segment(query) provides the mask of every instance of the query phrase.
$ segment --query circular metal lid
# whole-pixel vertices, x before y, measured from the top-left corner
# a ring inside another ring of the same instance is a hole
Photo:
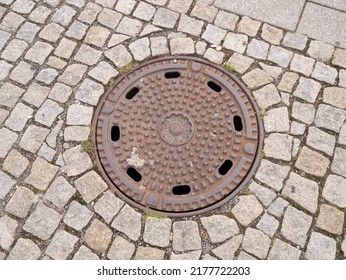
[[[167,57],[145,62],[130,73],[119,78],[111,89],[103,98],[96,111],[94,140],[97,148],[97,160],[99,168],[109,183],[113,185],[118,194],[129,203],[144,210],[156,211],[171,216],[184,216],[198,214],[215,208],[228,200],[243,188],[250,179],[258,165],[263,139],[263,128],[257,107],[247,90],[235,76],[222,68],[202,59],[191,57]]]

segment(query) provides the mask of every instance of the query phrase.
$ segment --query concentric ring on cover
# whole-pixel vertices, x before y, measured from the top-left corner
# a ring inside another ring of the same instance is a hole
[[[94,140],[97,148],[97,163],[103,175],[121,197],[131,204],[143,210],[160,212],[170,216],[185,216],[197,214],[216,208],[230,199],[243,188],[250,179],[257,167],[263,143],[263,130],[257,107],[247,90],[235,76],[222,68],[202,59],[190,57],[167,57],[146,62],[125,76],[120,77],[109,92],[104,96],[97,109],[94,120],[95,130]]]

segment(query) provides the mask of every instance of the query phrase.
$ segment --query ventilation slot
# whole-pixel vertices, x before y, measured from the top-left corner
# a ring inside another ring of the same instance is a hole
[[[127,169],[127,173],[134,181],[139,182],[142,180],[142,176],[135,168],[131,167],[130,167]]]
[[[120,130],[119,126],[114,125],[111,130],[111,137],[112,141],[118,141],[120,138]]]
[[[172,190],[172,193],[175,195],[184,195],[189,194],[191,190],[190,186],[186,185],[177,185],[179,186],[174,186]]]
[[[225,160],[223,164],[220,167],[218,171],[220,175],[226,175],[231,168],[232,168],[233,164],[231,160]]]
[[[139,92],[139,88],[137,87],[135,87],[131,89],[126,95],[126,99],[130,100],[134,97],[135,97],[138,92]]]
[[[171,79],[178,78],[180,77],[180,73],[178,72],[166,72],[164,76],[165,76],[166,79]]]
[[[237,115],[233,117],[234,126],[236,131],[242,131],[243,129],[243,127],[242,120],[240,116]]]
[[[212,81],[209,81],[207,84],[209,87],[210,88],[216,92],[221,92],[221,87],[219,85]]]

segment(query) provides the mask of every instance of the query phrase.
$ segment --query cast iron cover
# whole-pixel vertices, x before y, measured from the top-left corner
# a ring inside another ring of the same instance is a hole
[[[104,96],[97,109],[94,120],[95,130],[94,140],[96,145],[98,166],[106,179],[115,189],[119,196],[131,204],[146,211],[155,211],[174,217],[198,214],[216,208],[230,199],[246,185],[257,167],[263,143],[263,128],[257,107],[250,94],[235,76],[222,68],[202,59],[191,57],[166,57],[146,62],[117,80],[111,90]]]

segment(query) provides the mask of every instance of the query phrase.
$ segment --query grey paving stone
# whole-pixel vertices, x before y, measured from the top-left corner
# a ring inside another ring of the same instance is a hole
[[[0,81],[3,81],[8,77],[11,70],[14,66],[12,64],[5,62],[7,61],[1,60],[0,63],[0,70],[1,68],[0,77]]]
[[[56,151],[50,147],[45,143],[43,143],[43,144],[39,150],[37,154],[41,157],[45,159],[50,162],[52,161],[56,153]]]
[[[93,81],[89,79],[84,79],[84,80],[77,91],[75,95],[76,99],[83,102],[94,106],[98,104],[99,99],[104,92],[104,89],[102,85]]]
[[[118,0],[116,3],[115,9],[123,14],[129,15],[132,11],[134,7],[137,3],[135,0]]]
[[[323,94],[323,102],[327,103],[339,108],[345,109],[346,107],[346,89],[335,87],[328,87],[324,89]]]
[[[273,260],[299,260],[301,253],[302,252],[298,249],[279,239],[276,239],[269,253],[268,258],[268,259]]]
[[[45,22],[48,17],[52,12],[48,7],[41,5],[43,6],[38,6],[30,13],[29,18],[31,20],[37,23],[41,23],[41,24],[45,23]]]
[[[64,177],[60,176],[53,181],[48,189],[45,194],[45,198],[51,202],[56,206],[60,208],[63,208],[74,194],[75,194],[76,191],[71,185]]]
[[[59,58],[54,56],[51,56],[48,58],[47,65],[59,70],[65,69],[64,68],[68,65],[66,64],[68,63],[63,60]]]
[[[153,56],[157,56],[167,54],[169,53],[169,50],[167,41],[166,37],[162,36],[158,37],[154,37],[150,38],[151,51],[152,55]]]
[[[56,148],[57,144],[57,140],[58,134],[59,134],[61,129],[64,122],[63,120],[59,120],[55,126],[54,127],[49,134],[46,139],[47,144],[51,147],[54,148]]]
[[[57,82],[57,84],[56,82],[50,91],[48,96],[51,100],[52,99],[61,103],[66,103],[72,93],[72,88],[61,83]]]
[[[84,36],[88,28],[88,26],[76,20],[75,20],[70,27],[65,33],[66,36],[72,38],[79,40],[81,40]]]
[[[309,47],[307,51],[308,55],[314,58],[319,61],[325,62],[330,60],[331,59],[335,49],[335,47],[331,45],[321,41],[313,40],[315,41],[311,41]]]
[[[31,108],[27,106],[22,103],[18,103],[14,108],[11,113],[9,117],[5,122],[5,126],[9,128],[14,131],[22,131],[26,124],[26,123],[30,117],[31,119],[34,110]]]
[[[285,212],[281,228],[281,232],[284,237],[289,240],[302,247],[304,247],[307,238],[307,234],[312,222],[312,217],[297,209],[291,206],[288,206]]]
[[[114,240],[107,254],[107,258],[113,260],[130,260],[133,255],[135,251],[135,245],[120,236],[117,236]]]
[[[30,175],[25,179],[25,183],[29,184],[35,187],[36,189],[41,190],[46,190],[50,182],[51,182],[58,170],[58,167],[49,163],[45,160],[39,157],[37,157],[32,166]]]
[[[11,36],[11,33],[6,32],[2,30],[0,30],[0,50],[4,49],[2,48],[4,47]]]
[[[294,103],[293,101],[292,113],[292,117],[308,125],[312,123],[314,121],[315,111],[315,107],[311,104],[302,103],[297,101],[295,101]]]
[[[270,237],[273,237],[279,226],[279,221],[272,216],[265,213],[260,220],[256,226],[259,229]]]
[[[331,170],[336,173],[340,175],[345,176],[346,172],[346,164],[345,160],[346,156],[346,150],[339,147],[338,146],[335,150],[334,157],[331,167]]]
[[[165,251],[158,249],[150,247],[146,247],[140,246],[137,249],[136,254],[134,258],[136,260],[163,260],[165,252]]]
[[[0,109],[0,125],[2,125],[4,121],[5,121],[9,114],[9,111],[5,109],[1,108]]]
[[[278,218],[280,218],[283,214],[285,210],[289,204],[287,201],[280,197],[279,197],[272,203],[271,203],[268,209],[268,212]]]
[[[93,213],[85,206],[75,201],[72,201],[65,215],[63,220],[65,224],[77,230],[77,231],[81,231],[89,222],[93,215]]]
[[[267,236],[262,232],[258,230],[250,228],[247,228],[245,232],[244,239],[242,245],[243,249],[249,253],[250,253],[256,256],[261,259],[265,259],[268,253],[270,244],[270,238]]]
[[[308,132],[307,141],[307,145],[308,145],[331,156],[333,155],[333,153],[335,145],[336,140],[334,136],[327,133],[319,129],[314,127],[310,127]]]
[[[201,38],[212,44],[219,45],[220,45],[221,41],[225,38],[226,32],[227,34],[226,30],[220,28],[216,26],[209,24],[208,24],[204,33],[203,33]]]
[[[64,38],[63,37],[56,49],[55,48],[54,54],[57,56],[68,59],[70,58],[73,52],[77,45],[77,43],[71,40]]]
[[[0,199],[4,199],[5,197],[14,185],[15,185],[16,181],[12,179],[12,178],[2,171],[0,169],[0,181],[2,188],[1,186],[0,193]]]
[[[179,221],[174,223],[173,224],[173,250],[176,252],[182,252],[190,250],[197,250],[202,249],[201,244],[201,238],[200,236],[197,222],[193,221]]]
[[[208,44],[202,41],[198,41],[196,44],[195,49],[196,47],[196,54],[200,55],[204,55],[205,51],[206,52],[207,45]]]
[[[222,215],[212,215],[214,216],[204,217],[201,218],[201,222],[204,228],[205,228],[212,243],[217,243],[222,242],[234,236],[239,233],[239,228],[236,223],[235,220]]]
[[[26,59],[39,64],[42,65],[51,52],[52,52],[53,48],[50,44],[44,42],[38,41],[37,41],[29,51],[26,53],[25,58]]]
[[[235,29],[236,24],[240,17],[234,14],[223,11],[219,11],[215,19],[214,24],[217,26],[227,30],[234,31]]]
[[[131,55],[126,49],[123,45],[118,45],[113,48],[106,51],[105,53],[106,57],[110,59],[118,68],[125,66],[131,62],[132,61],[132,57]]]
[[[301,142],[302,141],[296,138],[294,138],[293,141],[292,156],[294,158],[296,157],[299,151],[300,146]]]
[[[218,257],[224,260],[233,260],[235,256],[235,252],[238,250],[243,240],[243,235],[241,234],[239,234],[228,241],[217,247],[213,249],[212,248],[212,252]]]
[[[93,108],[89,106],[87,106],[76,104],[72,104],[69,108],[67,112],[66,124],[69,125],[90,125],[92,117],[93,112]]]
[[[2,141],[0,148],[0,158],[5,158],[9,152],[12,146],[16,141],[18,137],[18,135],[10,130],[9,130],[6,128],[1,128],[0,131],[0,138]]]
[[[53,123],[56,119],[58,115],[59,115],[64,111],[62,107],[61,107],[55,102],[48,99],[42,104],[42,105],[35,115],[35,121],[49,127],[51,127]]]
[[[295,54],[291,62],[290,66],[290,70],[293,71],[309,76],[312,72],[314,64],[315,64],[315,60],[311,58],[303,56],[304,55]]]
[[[148,37],[147,37],[136,40],[129,45],[129,48],[135,60],[140,61],[142,61],[149,57],[151,55],[150,46],[150,42]]]
[[[89,203],[97,197],[103,192],[108,189],[108,186],[96,172],[92,170],[84,175],[80,178],[75,181],[74,184],[76,188],[86,203]]]
[[[288,166],[284,166],[273,163],[269,160],[263,159],[259,168],[255,176],[258,180],[266,184],[275,190],[279,191],[281,190],[283,186],[283,182],[287,176],[290,169],[290,167]]]
[[[327,169],[330,163],[329,159],[322,155],[306,147],[303,147],[301,151],[295,164],[295,167],[303,171],[316,176],[320,177],[324,176]]]
[[[41,255],[41,251],[40,249],[34,242],[29,239],[19,238],[15,245],[9,254],[7,260],[37,260]]]
[[[118,25],[122,17],[123,16],[119,13],[110,9],[106,8],[104,8],[98,16],[97,19],[101,24],[112,29],[115,29]],[[102,31],[106,34],[108,33],[104,30]],[[95,39],[95,44],[97,41],[97,36]],[[96,34],[95,35],[98,33],[96,32],[95,31]],[[94,30],[97,31],[97,29]],[[102,46],[104,44],[103,42]]]
[[[52,209],[47,207],[42,203],[38,203],[35,210],[34,210],[26,221],[22,229],[32,234],[43,240],[48,240],[51,236],[57,227],[61,219],[61,215]]]
[[[168,28],[172,29],[175,25],[179,17],[179,14],[175,12],[169,10],[165,8],[159,8],[156,13],[155,12],[154,18],[152,23],[157,26]]]
[[[259,28],[261,24],[259,21],[257,21],[245,16],[246,17],[242,17],[242,18],[238,25],[237,31],[241,33],[244,33],[252,37],[254,37],[257,35]]]
[[[218,11],[215,7],[212,6],[202,2],[197,2],[191,12],[191,16],[196,17],[205,21],[209,22],[213,22],[215,18]]]
[[[242,54],[244,53],[247,46],[248,41],[248,37],[246,35],[229,32],[226,36],[223,45],[223,47],[227,49],[232,50],[238,53]]]
[[[2,53],[1,58],[11,62],[15,62],[16,60],[20,58],[20,57],[23,53],[28,47],[28,44],[21,40],[15,39],[11,41]]]
[[[344,124],[341,129],[339,135],[338,139],[338,143],[343,144],[341,145],[346,145],[346,124]]]
[[[286,29],[293,30],[295,29],[300,17],[300,15],[305,3],[303,0],[293,1],[295,0],[279,0],[274,2],[270,1],[262,0],[250,0],[245,2],[241,0],[216,0],[214,3],[215,6],[222,9],[251,17],[261,21],[267,22],[273,25]]]
[[[223,60],[224,60],[225,54],[223,52],[217,51],[211,48],[210,48],[205,52],[204,57],[205,58],[217,64],[222,64]]]
[[[58,79],[59,82],[65,83],[65,84],[74,86],[78,84],[81,80],[84,74],[87,70],[87,66],[79,64],[72,64],[68,66],[63,73]]]
[[[25,18],[11,11],[10,12],[6,14],[2,21],[0,25],[0,28],[6,31],[15,33],[17,29],[25,20]]]
[[[281,66],[286,68],[289,64],[293,56],[293,53],[283,48],[278,46],[272,45],[270,48],[268,56],[268,60],[277,64]]]
[[[299,77],[299,75],[295,73],[291,72],[285,72],[281,79],[280,84],[279,82],[278,88],[279,90],[291,93],[295,84]]]
[[[333,59],[332,63],[335,65],[345,68],[346,68],[346,58],[345,60],[346,51],[342,49],[338,48],[337,48],[334,53],[333,55]]]
[[[150,21],[154,15],[156,11],[155,7],[146,3],[142,1],[140,1],[135,10],[133,14],[134,17],[141,19],[145,21]],[[174,3],[178,1],[173,1]],[[179,5],[180,7],[182,6],[180,5]],[[171,10],[173,10],[172,8]],[[185,1],[184,2],[185,4]]]
[[[86,244],[92,249],[99,252],[105,252],[107,249],[109,244],[110,244],[112,237],[112,230],[109,228],[103,223],[96,219],[91,222],[91,224],[86,231],[85,236],[84,236]]]
[[[149,22],[143,29],[141,33],[140,32],[140,37],[149,35],[155,33],[162,31],[162,29],[153,25],[152,26]],[[168,35],[167,37],[169,37]]]
[[[49,23],[49,24],[45,26],[39,34],[39,37],[53,43],[57,41],[60,36],[65,30],[66,29],[56,23]]]
[[[79,248],[79,249],[75,254],[73,258],[73,260],[99,260],[99,257],[95,254],[88,248],[83,245]]]
[[[268,74],[264,71],[260,69],[257,68],[253,70],[242,76],[243,81],[252,89],[255,89],[267,84],[273,82],[273,78]]]
[[[329,232],[333,234],[341,235],[343,230],[344,218],[344,213],[336,208],[326,204],[322,204],[320,208],[320,211],[316,222],[316,226],[319,228]]]
[[[193,40],[190,38],[174,38],[170,40],[170,45],[171,53],[172,55],[183,54],[194,54],[195,52],[195,48]]]
[[[78,146],[71,148],[68,150],[64,152],[63,156],[64,162],[65,160],[66,167],[65,171],[66,171],[68,177],[79,175],[92,168],[93,165],[88,154],[84,151],[82,146],[78,144]]]
[[[257,199],[255,195],[243,195],[239,197],[239,202],[235,205],[231,211],[240,224],[244,226],[244,227],[249,225],[252,221],[259,217],[263,211],[263,207]]]
[[[312,2],[318,3],[323,5],[326,6],[340,10],[345,11],[346,11],[346,3],[344,1],[340,0],[333,1],[323,0],[313,0]]]
[[[161,247],[161,248],[168,247],[170,240],[171,225],[172,225],[171,219],[166,218],[162,219],[157,218],[153,217],[148,217],[146,220],[145,227],[143,235],[143,240],[147,243],[151,245]]]
[[[247,57],[237,53],[234,53],[230,58],[227,63],[228,64],[232,66],[235,70],[237,72],[240,74],[242,74],[246,72],[254,62],[254,59],[250,58]]]
[[[0,217],[0,248],[5,249],[3,250],[8,250],[13,243],[15,239],[16,230],[18,226],[18,222],[15,220],[6,215],[4,215]]]
[[[317,232],[312,232],[308,246],[306,252],[305,257],[310,260],[333,260],[335,259],[336,251],[336,241],[329,237]]]
[[[30,125],[25,132],[19,144],[20,147],[32,153],[36,153],[49,133],[49,129],[48,129],[33,125]]]
[[[252,182],[249,186],[249,188],[256,196],[263,205],[268,206],[269,206],[272,201],[276,198],[276,196],[275,192],[274,192],[268,188],[264,187],[260,185],[255,182]]]
[[[88,31],[85,38],[85,42],[93,45],[98,47],[102,47],[104,46],[106,41],[110,34],[110,33],[107,29],[100,26],[92,26]],[[96,63],[99,59],[102,53],[102,52],[94,49],[86,45],[82,45],[75,57],[75,59],[85,63],[89,65],[92,65]],[[78,56],[82,59],[83,60],[78,60]]]
[[[290,176],[285,185],[283,189],[282,194],[293,200],[311,213],[315,213],[317,210],[319,191],[318,184],[314,181],[304,178],[291,171]]]
[[[290,128],[290,125],[288,111],[287,107],[278,107],[280,108],[275,108],[270,110],[265,114],[264,119],[264,127],[266,132],[288,132]]]
[[[45,251],[45,254],[51,257],[56,260],[66,260],[69,255],[71,254],[78,239],[77,237],[63,230],[59,229],[55,234],[50,243]]]
[[[111,226],[117,230],[123,233],[129,238],[134,241],[138,240],[140,236],[141,232],[141,219],[142,215],[126,204],[125,205],[121,210],[114,220]]]
[[[82,142],[88,140],[89,135],[90,133],[90,129],[89,127],[81,126],[69,126],[65,128],[64,133],[64,140],[67,141],[71,141]]]
[[[185,15],[181,15],[177,30],[183,32],[197,37],[201,34],[203,26],[204,26],[204,22],[187,16]]]
[[[262,109],[265,109],[282,101],[279,94],[276,88],[273,84],[269,84],[256,91],[253,92],[253,95],[255,98],[259,107]]]
[[[277,80],[282,73],[283,69],[281,67],[275,66],[266,65],[266,64],[260,62],[259,64],[264,71],[266,72],[276,80]]]
[[[104,61],[101,61],[99,64],[90,71],[89,70],[88,75],[95,79],[99,81],[103,84],[106,85],[110,80],[112,78],[116,77],[119,73],[108,63]]]
[[[18,65],[14,68],[10,75],[10,79],[19,83],[23,85],[26,85],[33,77],[35,73],[35,71],[31,65],[23,61],[20,61]]]
[[[343,31],[339,28],[334,28],[340,26],[344,26],[346,23],[346,14],[342,12],[311,3],[307,3],[301,17],[301,19],[297,29],[298,32],[307,35],[308,37],[323,41],[337,46],[346,47],[346,36]]]
[[[295,96],[305,100],[311,103],[314,103],[316,99],[321,88],[321,85],[317,82],[311,79],[307,79],[303,77],[299,78],[299,83],[296,89],[293,94]]]
[[[78,18],[80,21],[91,24],[92,23],[93,23],[102,9],[102,7],[94,3],[90,2],[88,2],[81,13],[80,14]]]
[[[283,37],[283,32],[282,30],[272,26],[265,23],[264,24],[262,28],[262,32],[261,35],[262,39],[263,39],[268,42],[275,45],[279,45]]]
[[[136,37],[139,33],[142,27],[142,23],[139,21],[138,20],[127,17],[123,17],[118,26],[116,30],[118,32],[123,34],[128,35],[132,37]]]
[[[28,214],[34,200],[35,194],[30,190],[24,187],[18,187],[8,203],[7,204],[5,210],[9,213],[17,217],[21,218],[25,218]]]
[[[311,76],[316,79],[322,81],[332,84],[334,84],[338,73],[336,69],[329,66],[321,62],[317,62]]]
[[[62,25],[64,26],[68,26],[76,12],[74,9],[69,6],[65,5],[64,5],[57,9],[56,11],[53,15],[51,19],[52,21]]]
[[[56,69],[50,68],[44,68],[46,69],[42,69],[35,78],[35,80],[39,81],[48,85],[50,85],[57,76],[59,73]]]
[[[329,175],[326,180],[323,190],[322,195],[323,198],[332,203],[342,208],[346,208],[346,179],[340,176],[334,175]]]
[[[35,2],[26,0],[17,0],[11,5],[11,9],[16,12],[23,14],[29,14],[34,7],[35,6]]]
[[[308,39],[305,35],[297,33],[287,32],[282,43],[283,43],[284,46],[295,49],[300,50],[304,50]]]
[[[341,69],[339,72],[339,83],[338,85],[342,87],[346,88],[346,70]]]
[[[265,42],[256,39],[252,39],[247,48],[246,54],[249,56],[259,59],[265,60],[267,56],[269,47],[269,44]]]
[[[290,161],[291,159],[292,145],[293,137],[287,134],[273,133],[272,133],[265,139],[264,152],[266,156],[272,158],[286,161]]]
[[[109,224],[112,220],[118,213],[123,206],[124,202],[115,196],[112,192],[108,191],[106,191],[96,203],[94,206],[95,211]]]
[[[316,115],[316,117],[314,121],[317,127],[320,127],[335,131],[335,132],[339,132],[346,118],[346,114],[345,110],[338,109],[328,105],[322,104],[318,106],[318,109]]]

